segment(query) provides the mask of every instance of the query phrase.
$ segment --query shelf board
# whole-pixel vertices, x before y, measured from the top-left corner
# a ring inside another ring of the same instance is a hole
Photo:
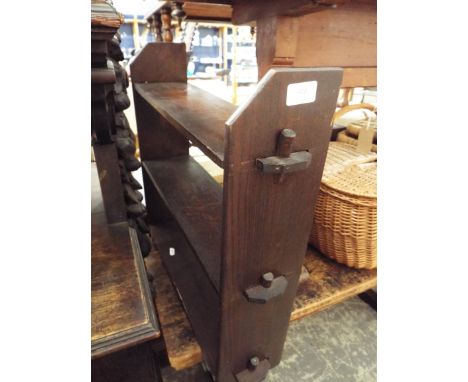
[[[143,161],[143,168],[153,186],[161,197],[169,211],[195,253],[216,290],[220,290],[221,256],[222,226],[222,204],[223,198],[221,186],[190,156],[182,156],[173,158],[161,160]]]
[[[377,280],[377,270],[353,269],[337,263],[324,256],[312,248],[308,248],[304,264],[309,272],[308,279],[300,283],[297,292],[290,321],[297,320],[326,309],[376,286]],[[145,259],[148,271],[154,275],[154,284],[157,292],[155,302],[171,366],[177,370],[181,370],[195,365],[203,360],[202,353],[184,309],[165,269],[161,262],[159,252],[153,252]]]
[[[170,278],[177,291],[184,310],[190,318],[190,329],[197,336],[199,344],[206,350],[205,358],[211,366],[216,364],[216,351],[219,339],[220,317],[220,299],[218,293],[208,279],[204,270],[190,246],[174,222],[170,223],[166,222],[163,224],[150,226],[152,238],[156,246]]]
[[[219,166],[223,168],[224,156],[225,123],[235,110],[235,106],[195,86],[182,82],[171,82],[163,83],[134,83],[134,88],[148,103],[180,132]]]

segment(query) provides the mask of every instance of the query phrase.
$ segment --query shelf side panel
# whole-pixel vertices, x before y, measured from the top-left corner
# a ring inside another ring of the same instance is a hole
[[[240,107],[228,121],[226,128],[226,151],[224,179],[224,217],[222,276],[222,321],[218,380],[235,382],[235,375],[245,370],[249,357],[258,356],[260,360],[267,358],[273,368],[280,361],[301,268],[306,252],[308,238],[312,223],[314,206],[319,187],[331,132],[331,121],[335,108],[343,71],[337,68],[319,69],[293,69],[271,70],[259,83],[256,91],[247,103]],[[256,166],[256,159],[275,156],[278,136],[283,129],[292,129],[297,134],[292,144],[292,152],[308,151],[312,157],[310,165],[303,170],[285,174],[281,181],[279,175],[263,173]],[[284,276],[288,281],[287,288],[282,295],[263,304],[250,303],[243,294],[245,290],[259,283],[261,276],[270,271],[275,277]],[[313,81],[317,81],[316,100],[287,106],[288,85],[304,83],[309,87]]]

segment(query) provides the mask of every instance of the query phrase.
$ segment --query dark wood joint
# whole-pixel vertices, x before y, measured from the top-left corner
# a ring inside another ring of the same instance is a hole
[[[311,162],[311,154],[307,151],[302,151],[300,152],[293,153],[287,158],[281,158],[277,156],[273,156],[265,158],[258,158],[256,161],[257,166],[263,173],[270,174],[281,174],[294,172],[302,170],[308,168]]]
[[[263,274],[260,280],[260,284],[245,290],[245,294],[248,301],[253,303],[257,303],[264,304],[274,298],[279,296],[283,294],[287,288],[288,282],[285,276],[279,276],[275,278],[271,272]]]
[[[264,380],[271,366],[270,362],[266,358],[260,361],[258,357],[252,357],[249,361],[246,369],[239,373],[235,375],[236,381],[239,382],[259,382]]]
[[[257,167],[263,172],[267,174],[276,174],[281,175],[280,180],[281,182],[283,178],[283,174],[303,170],[309,166],[311,162],[311,154],[307,151],[303,151],[292,153],[292,144],[297,134],[291,129],[283,129],[279,135],[275,156],[264,158],[257,158],[256,163]]]

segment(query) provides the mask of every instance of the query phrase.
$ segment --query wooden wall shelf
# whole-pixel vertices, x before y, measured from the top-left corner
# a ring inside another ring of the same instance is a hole
[[[335,108],[343,71],[338,68],[307,68],[275,69],[266,74],[249,100],[238,108],[186,83],[186,61],[185,44],[151,43],[141,50],[131,65],[136,116],[139,135],[146,203],[153,241],[157,246],[172,281],[177,288],[209,369],[217,381],[224,382],[255,382],[263,380],[269,369],[279,364],[312,222],[312,214],[321,178],[331,132],[331,121]],[[199,164],[188,155],[190,145],[196,146],[225,171],[222,189]]]

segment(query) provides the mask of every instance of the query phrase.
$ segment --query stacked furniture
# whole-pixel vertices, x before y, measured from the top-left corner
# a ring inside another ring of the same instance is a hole
[[[342,76],[341,69],[279,69],[270,71],[259,84],[252,98],[239,108],[186,83],[186,56],[184,44],[149,43],[130,64],[143,170],[145,195],[152,236],[170,276],[180,295],[209,369],[217,381],[262,381],[270,368],[279,363],[305,254],[312,221],[312,213],[319,186],[331,131],[331,124]],[[223,188],[187,153],[191,145],[197,146],[215,163],[224,169]]]
[[[138,190],[142,188],[138,181],[133,177],[132,172],[140,168],[141,164],[135,156],[136,148],[135,142],[136,138],[130,127],[124,112],[131,104],[126,89],[130,85],[127,73],[120,63],[124,58],[120,46],[120,37],[116,29],[120,24],[122,20],[112,6],[102,1],[93,1],[92,32],[92,142],[101,184],[108,222],[112,223],[127,221],[135,229],[143,256],[147,256],[151,248],[151,242],[148,235],[149,231],[144,220],[146,210],[142,202],[143,196]]]
[[[174,1],[161,1],[145,16],[157,37],[156,41],[172,41],[170,13],[176,19],[181,16],[181,9],[186,20],[231,22],[235,25],[249,25],[256,30],[257,60],[259,68],[259,78],[263,77],[271,67],[343,67],[342,88],[365,87],[377,86],[377,57],[376,52],[377,38],[377,0],[285,0],[263,1],[239,0],[189,0],[184,2]]]
[[[269,369],[279,362],[288,321],[319,311],[376,285],[376,271],[349,269],[323,257],[309,248],[304,262],[308,232],[326,149],[325,128],[308,114],[287,113],[284,103],[285,86],[290,80],[308,82],[311,70],[280,70],[267,74],[271,67],[288,68],[318,66],[340,66],[345,68],[341,87],[376,85],[375,38],[375,0],[306,1],[301,0],[265,2],[241,0],[206,1],[170,2],[149,20],[158,41],[172,41],[170,12],[178,20],[186,13],[187,19],[223,20],[257,27],[257,53],[261,76],[265,76],[254,98],[239,110],[186,84],[184,50],[172,44],[149,45],[139,56],[132,68],[141,153],[144,164],[144,183],[153,238],[167,269],[153,255],[147,258],[149,268],[155,272],[158,292],[157,307],[161,319],[172,320],[172,326],[163,328],[169,358],[174,367],[176,349],[180,369],[200,360],[201,354],[218,381],[260,381]],[[128,183],[135,192],[139,187],[124,161],[129,145],[116,148],[117,127],[127,125],[115,119],[115,95],[125,90],[114,85],[118,75],[109,63],[108,41],[112,39],[121,21],[115,11],[105,6],[103,1],[93,1],[92,65],[101,72],[93,71],[93,135],[102,199],[93,205],[93,245],[93,331],[92,336],[93,380],[133,381],[159,380],[151,346],[160,334],[155,318],[138,242],[138,232],[145,234],[144,221],[129,223],[128,206],[139,205],[141,196],[123,188]],[[195,144],[216,163],[224,168],[224,189],[212,181],[188,155],[188,147]],[[308,167],[303,168],[307,155],[292,155],[310,150],[312,158]],[[296,172],[284,171],[288,163],[298,166]],[[318,120],[325,121],[327,112],[324,106]],[[309,274],[299,274],[303,261]],[[338,18],[346,23],[347,28],[339,28]]]

